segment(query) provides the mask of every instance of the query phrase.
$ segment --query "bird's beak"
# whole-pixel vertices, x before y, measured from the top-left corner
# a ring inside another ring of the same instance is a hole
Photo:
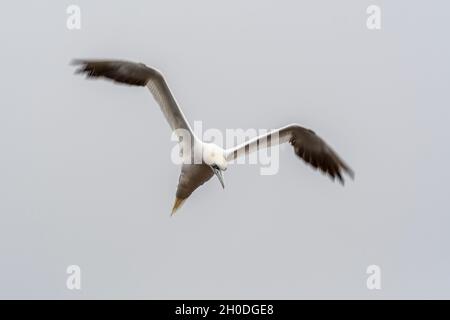
[[[215,175],[216,175],[220,182],[223,188],[225,188],[224,184],[224,180],[222,171],[220,169],[213,167],[211,167]]]

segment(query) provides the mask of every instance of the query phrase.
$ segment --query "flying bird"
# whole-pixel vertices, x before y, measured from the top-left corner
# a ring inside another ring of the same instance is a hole
[[[291,124],[249,140],[244,143],[229,149],[224,149],[215,144],[202,142],[194,133],[168,86],[166,81],[161,72],[144,64],[119,60],[91,60],[79,59],[72,62],[77,68],[75,73],[85,74],[89,78],[103,78],[111,80],[117,83],[138,86],[147,87],[160,107],[171,129],[179,136],[181,153],[184,155],[175,200],[172,211],[172,216],[177,210],[192,193],[196,189],[216,175],[220,183],[224,187],[223,173],[227,168],[228,163],[242,155],[279,144],[289,142],[292,146],[296,155],[301,158],[304,162],[330,176],[332,180],[337,179],[344,185],[343,172],[353,179],[354,175],[352,170],[327,143],[312,131],[297,124]],[[199,161],[192,161],[194,157],[198,157]]]

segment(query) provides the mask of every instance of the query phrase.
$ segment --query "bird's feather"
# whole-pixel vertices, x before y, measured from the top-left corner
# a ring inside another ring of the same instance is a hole
[[[176,132],[180,129],[185,129],[189,135],[194,136],[189,124],[171,92],[162,74],[156,69],[148,67],[141,63],[117,60],[91,60],[77,59],[71,63],[78,66],[76,73],[84,74],[89,78],[98,78],[100,77],[111,80],[117,83],[125,84],[135,86],[147,86],[160,107],[172,130]]]
[[[225,150],[227,160],[230,161],[238,157],[260,149],[277,145],[288,142],[292,145],[295,153],[300,158],[315,169],[318,169],[327,174],[334,180],[336,177],[342,184],[344,183],[343,172],[344,172],[353,179],[354,175],[352,170],[337,154],[333,149],[329,146],[317,135],[312,130],[304,128],[296,124],[292,124],[270,132],[266,134],[259,136],[233,148]]]

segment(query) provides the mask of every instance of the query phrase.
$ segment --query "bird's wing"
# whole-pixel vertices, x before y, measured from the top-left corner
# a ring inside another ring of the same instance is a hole
[[[311,130],[302,127],[296,124],[292,124],[278,129],[252,139],[240,145],[226,150],[225,155],[226,159],[230,161],[238,157],[260,149],[269,147],[288,142],[292,145],[297,156],[314,168],[319,169],[330,176],[333,180],[336,176],[341,183],[345,183],[342,174],[343,171],[352,178],[354,177],[353,171],[337,154],[329,145]]]
[[[112,80],[115,82],[125,84],[136,86],[147,86],[160,107],[172,130],[183,129],[188,131],[191,136],[193,136],[193,132],[170,90],[162,74],[156,69],[148,67],[145,64],[126,61],[114,60],[75,60],[71,63],[78,66],[76,73],[86,74],[87,78],[96,78],[101,77]]]

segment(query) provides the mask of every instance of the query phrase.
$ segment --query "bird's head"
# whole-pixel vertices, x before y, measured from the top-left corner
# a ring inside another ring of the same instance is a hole
[[[209,143],[205,143],[203,146],[203,159],[204,163],[210,166],[212,170],[219,180],[224,189],[224,182],[223,173],[227,168],[227,161],[225,157],[225,153],[223,149],[215,144]]]

